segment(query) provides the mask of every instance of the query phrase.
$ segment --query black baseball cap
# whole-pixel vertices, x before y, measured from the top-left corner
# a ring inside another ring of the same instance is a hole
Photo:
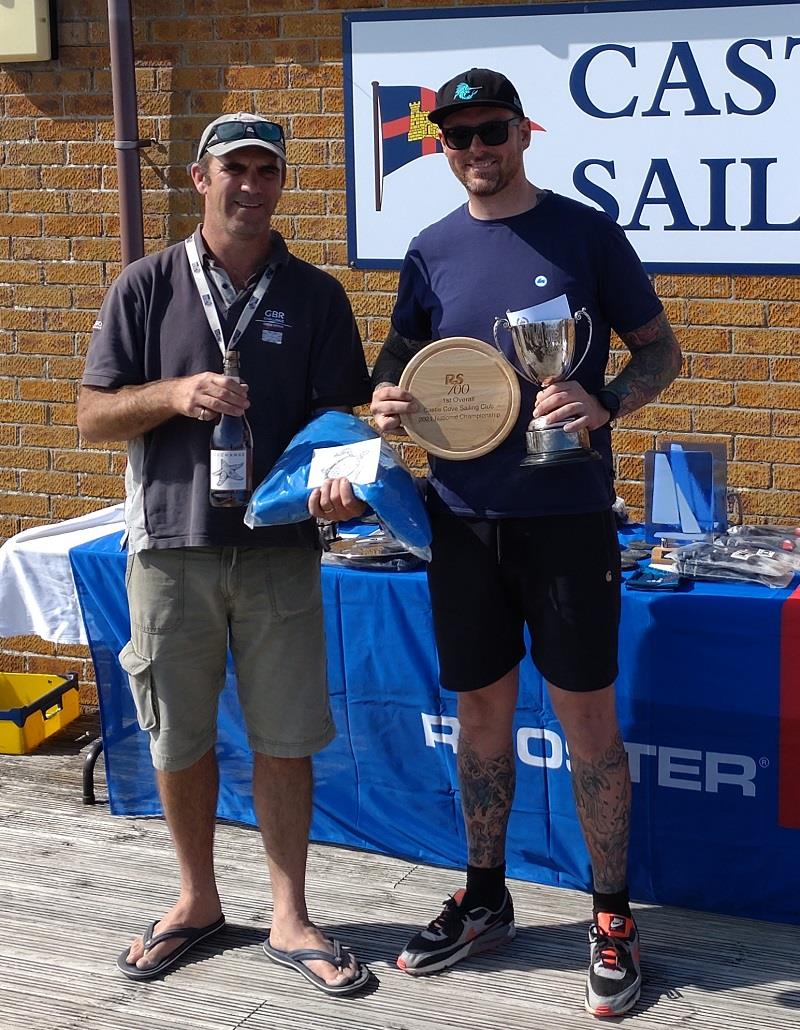
[[[501,73],[487,69],[473,68],[456,76],[447,82],[437,91],[435,108],[428,115],[430,121],[438,125],[449,115],[455,111],[467,107],[486,106],[506,108],[521,117],[525,117],[523,109],[516,89],[507,77]]]

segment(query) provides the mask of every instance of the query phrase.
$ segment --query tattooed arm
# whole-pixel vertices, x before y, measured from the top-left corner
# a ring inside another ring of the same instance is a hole
[[[637,329],[620,335],[631,355],[621,372],[605,388],[618,396],[621,402],[619,416],[634,412],[651,401],[675,379],[681,369],[681,355],[679,345],[665,313],[663,312]]]
[[[414,341],[402,336],[392,327],[375,363],[372,380],[374,390],[371,405],[371,412],[380,433],[393,432],[404,432],[401,426],[400,416],[405,413],[416,410],[412,395],[397,386],[404,368],[413,355],[425,345],[427,341]]]
[[[582,428],[594,430],[609,422],[612,418],[629,414],[651,401],[677,376],[681,366],[680,347],[663,312],[644,325],[620,336],[632,354],[621,372],[605,387],[605,391],[615,394],[620,400],[619,410],[613,415],[594,394],[589,394],[577,380],[568,380],[547,385],[536,397],[533,417],[550,416],[548,421],[556,423],[569,420],[564,429],[572,433]]]

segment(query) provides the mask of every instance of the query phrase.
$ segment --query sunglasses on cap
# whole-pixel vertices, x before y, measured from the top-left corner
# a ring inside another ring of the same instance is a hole
[[[203,147],[202,153],[206,152],[210,146],[219,143],[225,143],[250,137],[256,138],[265,142],[276,143],[285,149],[285,139],[282,127],[275,123],[267,121],[229,121],[221,123],[215,127]]]
[[[454,150],[466,150],[471,146],[473,138],[476,134],[485,146],[498,146],[507,142],[509,133],[509,127],[512,123],[520,121],[518,116],[505,120],[491,120],[474,126],[460,125],[442,128],[442,134],[448,147]]]

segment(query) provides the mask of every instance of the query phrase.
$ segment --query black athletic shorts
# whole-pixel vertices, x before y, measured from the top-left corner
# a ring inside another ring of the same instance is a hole
[[[616,680],[620,597],[620,559],[614,514],[609,510],[596,513],[492,520],[431,513],[433,531],[432,554],[428,575],[442,687],[455,691],[469,691],[488,686],[512,670],[525,655],[524,624],[529,625],[532,659],[546,681],[569,691],[591,691],[604,688]]]

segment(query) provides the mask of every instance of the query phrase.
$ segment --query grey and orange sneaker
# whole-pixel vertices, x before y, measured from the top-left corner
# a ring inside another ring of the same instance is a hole
[[[503,903],[497,911],[482,907],[464,909],[461,905],[465,892],[462,888],[446,901],[440,914],[423,930],[412,938],[397,960],[397,967],[412,975],[423,975],[442,971],[468,956],[498,947],[515,936],[514,911],[511,897],[507,889]]]
[[[589,931],[589,938],[591,954],[586,986],[585,1006],[588,1012],[597,1017],[617,1017],[633,1007],[640,995],[641,983],[639,937],[633,918],[607,913],[598,913]]]

